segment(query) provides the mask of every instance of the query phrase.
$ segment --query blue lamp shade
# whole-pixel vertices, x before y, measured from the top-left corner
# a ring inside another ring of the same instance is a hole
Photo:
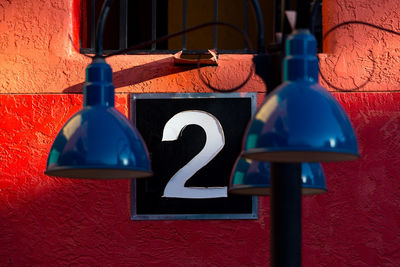
[[[254,161],[240,157],[237,161],[231,175],[229,186],[229,192],[234,194],[249,195],[271,195],[270,183],[270,163],[266,162]],[[301,177],[302,181],[302,195],[314,195],[323,193],[327,191],[324,173],[321,164],[317,163],[302,163],[302,173]]]
[[[58,134],[51,148],[48,158],[47,167],[45,174],[52,176],[72,178],[97,179],[140,178],[152,175],[148,153],[141,136],[126,117],[114,108],[114,87],[112,83],[112,71],[109,65],[101,58],[95,58],[86,71],[86,81],[84,87],[84,108],[74,115],[63,127]]]
[[[252,160],[278,162],[317,162],[354,160],[359,158],[357,140],[351,123],[343,109],[334,97],[325,89],[318,84],[318,60],[316,56],[316,40],[307,30],[298,30],[287,39],[286,51],[287,55],[284,60],[284,83],[267,96],[265,101],[259,109],[249,125],[245,136],[242,156]]]

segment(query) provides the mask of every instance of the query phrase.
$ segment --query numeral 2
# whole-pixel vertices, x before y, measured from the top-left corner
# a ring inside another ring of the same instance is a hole
[[[227,187],[184,187],[185,183],[199,170],[210,162],[221,150],[225,144],[225,139],[222,127],[217,118],[216,118],[211,114],[204,111],[194,110],[179,112],[175,115],[165,124],[163,132],[162,141],[172,141],[177,140],[179,136],[186,126],[191,125],[198,125],[206,132],[206,142],[202,150],[190,161],[183,167],[170,179],[165,188],[163,197],[200,199],[209,198],[218,198],[227,197]]]

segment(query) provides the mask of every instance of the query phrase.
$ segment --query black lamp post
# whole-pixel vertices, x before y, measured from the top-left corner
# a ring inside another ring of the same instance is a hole
[[[357,142],[352,126],[346,114],[338,102],[323,88],[318,83],[318,65],[316,41],[308,29],[310,16],[308,2],[303,0],[298,2],[296,30],[286,39],[285,46],[286,55],[283,61],[283,83],[268,95],[249,125],[245,136],[243,150],[241,156],[251,160],[271,162],[271,266],[301,266],[301,162],[317,162],[354,160],[359,157]],[[248,181],[246,194],[258,195],[260,191],[259,185],[260,181]],[[267,74],[263,74],[262,78],[267,80]]]

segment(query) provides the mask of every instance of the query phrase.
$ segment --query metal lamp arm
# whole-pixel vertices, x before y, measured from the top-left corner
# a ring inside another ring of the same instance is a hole
[[[112,2],[112,0],[104,0],[103,5],[101,10],[100,17],[97,23],[96,32],[95,52],[95,56],[98,57],[102,57],[103,55],[103,35],[105,22]]]

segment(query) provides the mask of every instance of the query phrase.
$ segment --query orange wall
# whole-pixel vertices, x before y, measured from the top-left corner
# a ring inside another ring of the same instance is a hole
[[[322,55],[320,64],[321,70],[328,82],[321,81],[323,85],[332,90],[339,89],[349,91],[376,91],[380,92],[385,91],[399,91],[400,75],[400,36],[375,29],[367,26],[359,25],[347,25],[336,30],[327,36],[323,49],[326,54]],[[350,1],[342,0],[334,1],[331,0],[327,1],[323,1],[323,26],[325,32],[341,22],[356,20],[367,22],[399,32],[400,30],[400,15],[398,11],[400,7],[400,2],[395,0],[381,1],[372,1],[364,0]]]

